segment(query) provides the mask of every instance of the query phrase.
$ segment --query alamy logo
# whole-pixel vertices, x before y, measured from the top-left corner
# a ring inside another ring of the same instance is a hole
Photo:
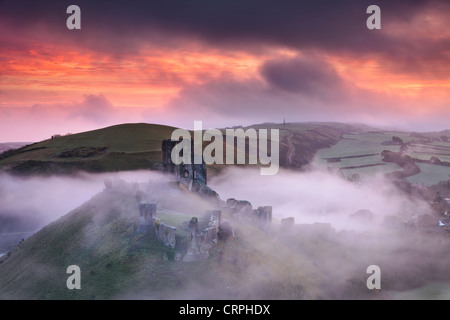
[[[273,175],[277,173],[279,168],[279,129],[270,129],[270,142],[267,129],[261,129],[257,130],[252,128],[245,130],[241,128],[235,129],[225,129],[225,140],[221,130],[215,129],[202,130],[202,121],[194,121],[194,138],[192,143],[190,131],[182,129],[175,129],[171,137],[171,141],[180,141],[173,149],[171,155],[172,162],[177,165],[182,164],[192,164],[191,161],[192,152],[194,152],[194,164],[212,164],[224,164],[224,158],[223,151],[225,142],[225,164],[246,164],[246,145],[248,145],[248,164],[254,165],[261,164],[260,175]],[[203,151],[203,141],[210,142]]]
[[[381,11],[379,6],[375,5],[371,5],[367,8],[366,12],[367,14],[371,14],[371,16],[367,18],[366,25],[369,30],[377,29],[381,29]]]
[[[66,21],[66,25],[69,30],[80,29],[81,29],[81,11],[79,6],[75,5],[71,5],[67,8],[66,12],[67,14],[71,14],[72,15],[68,17]]]
[[[72,275],[67,278],[66,285],[69,290],[77,289],[81,289],[81,271],[79,266],[75,265],[71,265],[67,268],[66,273]]]
[[[379,266],[376,265],[372,265],[367,268],[366,273],[372,275],[367,279],[366,284],[366,285],[369,290],[377,289],[381,289],[381,270]]]

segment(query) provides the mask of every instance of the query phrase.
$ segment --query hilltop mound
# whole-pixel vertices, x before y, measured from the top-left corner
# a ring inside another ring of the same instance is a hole
[[[449,281],[449,260],[445,258],[448,248],[448,235],[444,233],[435,234],[412,229],[375,229],[371,232],[360,233],[350,230],[337,231],[328,223],[300,224],[272,224],[270,232],[232,215],[226,218],[234,230],[234,237],[222,238],[209,250],[209,258],[190,262],[181,261],[175,257],[186,243],[188,235],[183,225],[193,217],[201,217],[213,205],[180,188],[171,187],[170,182],[160,182],[145,184],[119,184],[117,188],[107,188],[79,207],[44,228],[16,246],[9,255],[0,257],[0,299],[254,299],[333,299],[389,298],[391,293],[416,288],[432,281]],[[177,244],[173,247],[164,244],[150,234],[137,231],[141,220],[137,198],[137,190],[143,190],[142,195],[157,203],[156,216],[163,222],[175,227]],[[383,293],[368,290],[366,268],[375,263],[383,269]],[[76,265],[81,268],[81,290],[70,290],[66,288],[67,266]],[[248,202],[233,200],[244,207]]]
[[[142,123],[138,124],[124,124],[82,133],[63,136],[55,136],[51,139],[28,145],[15,150],[10,150],[0,156],[0,168],[15,174],[29,175],[34,174],[71,174],[77,171],[96,172],[110,172],[130,170],[151,169],[162,160],[161,144],[164,139],[169,139],[176,128],[168,126]],[[330,147],[338,142],[345,133],[358,132],[366,129],[356,125],[349,125],[329,123],[306,123],[272,124],[267,123],[243,128],[268,129],[280,129],[280,166],[288,168],[301,168],[311,162],[318,149]],[[213,175],[221,170],[223,166],[212,165],[207,168]]]
[[[82,133],[55,137],[51,139],[29,145],[13,151],[9,150],[6,154],[0,155],[0,167],[16,174],[69,174],[80,170],[88,172],[111,172],[127,170],[149,169],[155,163],[161,161],[161,141],[170,137],[175,128],[167,126],[140,123],[142,124],[124,124]]]
[[[138,233],[139,213],[133,185],[117,190],[105,190],[81,206],[47,226],[18,245],[11,254],[0,259],[0,299],[101,299],[124,298],[183,299],[232,299],[285,298],[292,299],[317,297],[318,272],[300,255],[295,255],[280,243],[271,241],[265,233],[255,228],[238,229],[235,239],[219,242],[211,251],[208,260],[192,262],[174,261],[175,249],[162,244],[146,234]],[[177,239],[181,244],[186,236],[181,225],[195,215],[199,216],[211,205],[199,199],[190,199],[191,195],[181,193],[171,196],[169,191],[164,201],[159,202],[157,215],[164,221],[177,227]],[[81,290],[68,290],[66,286],[66,268],[71,265],[78,265],[81,270]]]

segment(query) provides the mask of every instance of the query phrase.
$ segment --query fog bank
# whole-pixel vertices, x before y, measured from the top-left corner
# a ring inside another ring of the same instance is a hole
[[[131,182],[147,182],[151,177],[149,171],[144,171],[125,172],[101,174],[93,174],[81,173],[74,176],[26,177],[20,177],[14,176],[4,173],[0,174],[0,232],[28,232],[37,230],[72,210],[88,200],[97,193],[102,191],[104,187],[104,180],[108,178],[115,179],[122,179]]]
[[[360,210],[370,210],[373,214],[374,224],[381,223],[386,215],[397,215],[402,217],[409,218],[415,215],[429,213],[429,209],[427,204],[411,198],[402,193],[382,176],[376,176],[369,182],[362,184],[353,183],[346,180],[337,175],[324,171],[297,172],[281,170],[274,176],[260,176],[259,170],[231,168],[225,171],[222,175],[211,178],[209,185],[218,192],[222,199],[233,198],[250,201],[254,207],[269,205],[273,206],[273,216],[276,221],[288,217],[295,217],[297,223],[304,223],[325,222],[332,223],[333,227],[338,229],[347,228],[351,226],[348,220],[349,216]]]

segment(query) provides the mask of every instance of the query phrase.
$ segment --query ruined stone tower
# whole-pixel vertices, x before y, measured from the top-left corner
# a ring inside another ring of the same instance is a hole
[[[163,168],[164,172],[174,174],[176,174],[176,165],[172,162],[171,157],[171,152],[178,142],[179,141],[173,141],[169,139],[167,139],[162,141],[162,154]]]
[[[177,165],[172,162],[171,155],[173,148],[181,141],[173,141],[168,139],[162,141],[162,146],[163,164],[164,172],[176,175],[177,181],[181,182],[186,185],[190,185],[191,188],[193,184],[194,185],[199,184],[207,185],[207,171],[205,163],[202,158],[202,164],[194,164],[194,152],[191,152],[191,164],[186,164],[184,163]],[[191,139],[191,150],[194,151],[194,143]]]

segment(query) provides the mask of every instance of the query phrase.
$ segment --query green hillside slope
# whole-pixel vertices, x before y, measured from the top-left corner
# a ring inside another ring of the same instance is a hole
[[[450,172],[446,163],[450,163],[450,142],[440,140],[444,133],[419,133],[382,131],[364,125],[332,123],[264,123],[242,128],[243,129],[278,129],[280,134],[279,153],[279,163],[281,168],[300,169],[313,162],[320,165],[338,169],[348,178],[354,175],[365,176],[372,176],[378,173],[390,173],[399,170],[399,166],[394,163],[383,162],[381,153],[383,150],[400,151],[400,145],[388,144],[394,136],[401,138],[404,143],[403,149],[404,154],[410,156],[422,167],[426,167],[425,174],[411,178],[412,182],[430,185],[448,180]],[[166,126],[140,123],[142,124],[124,124],[72,135],[59,137],[32,144],[15,150],[10,150],[0,155],[0,170],[6,170],[12,173],[25,175],[36,174],[71,174],[78,171],[95,172],[109,172],[145,169],[154,169],[156,164],[162,161],[161,148],[162,140],[170,138],[172,133],[177,128]],[[220,172],[226,165],[208,165],[208,175],[212,176]],[[247,142],[246,157],[248,163],[249,142]],[[226,153],[226,138],[224,138],[224,156]],[[431,158],[438,159],[441,163],[431,162]],[[203,142],[205,147],[209,142]],[[242,127],[234,127],[235,130]],[[225,134],[225,128],[221,132]]]
[[[124,124],[72,135],[58,137],[29,145],[16,150],[12,150],[0,155],[0,169],[7,170],[16,174],[70,174],[80,170],[90,172],[110,172],[126,170],[151,169],[155,163],[161,161],[161,141],[170,138],[172,133],[177,128],[166,126],[140,123],[142,124]],[[280,129],[280,166],[290,168],[300,168],[310,163],[318,149],[329,147],[337,143],[345,133],[358,132],[362,129],[356,126],[328,123],[305,123],[277,124],[267,123],[244,128],[267,129]],[[212,175],[223,169],[223,165],[212,165],[207,167]]]
[[[0,157],[0,168],[7,169],[15,173],[27,174],[38,173],[70,173],[80,170],[91,172],[109,172],[125,170],[149,169],[153,163],[161,161],[161,140],[170,138],[171,134],[175,128],[167,126],[140,123],[142,124],[124,124],[82,133],[59,137],[32,144],[17,150],[9,152]]]
[[[211,251],[209,260],[187,263],[173,260],[173,250],[145,235],[135,233],[139,218],[136,201],[130,192],[104,191],[83,205],[44,228],[20,244],[9,257],[0,257],[0,299],[116,299],[137,298],[170,299],[239,299],[278,298],[282,299],[317,298],[320,275],[301,254],[295,254],[280,242],[275,242],[263,232],[251,227],[237,231],[236,238],[225,242],[221,241]],[[177,213],[169,209],[171,203],[182,200],[185,210],[199,211],[200,200],[195,201],[196,210],[184,197],[176,196],[173,200],[168,199],[166,207],[158,209],[158,216],[166,222],[177,223],[179,241],[183,242],[183,232],[179,222],[192,218],[191,214]],[[78,265],[81,269],[81,290],[69,290],[66,286],[66,268],[71,265]],[[168,260],[163,259],[166,253]]]
[[[187,233],[184,224],[194,216],[200,219],[213,205],[169,182],[151,182],[139,185],[119,181],[116,186],[105,190],[74,210],[50,224],[25,240],[0,259],[0,299],[239,299],[388,299],[391,293],[413,289],[431,282],[450,280],[450,260],[445,258],[448,251],[448,234],[428,233],[413,229],[375,229],[371,232],[358,232],[351,230],[336,231],[330,224],[322,223],[306,224],[284,227],[274,221],[268,234],[254,223],[224,215],[223,219],[233,226],[235,236],[218,242],[210,251],[209,259],[195,262],[176,261],[176,253],[187,249]],[[164,246],[148,233],[136,233],[140,218],[136,197],[137,193],[158,203],[156,215],[163,222],[176,227],[177,244],[174,249]],[[366,290],[366,267],[376,262],[383,269],[383,292]],[[67,267],[75,264],[81,268],[81,290],[70,290],[66,287]]]

